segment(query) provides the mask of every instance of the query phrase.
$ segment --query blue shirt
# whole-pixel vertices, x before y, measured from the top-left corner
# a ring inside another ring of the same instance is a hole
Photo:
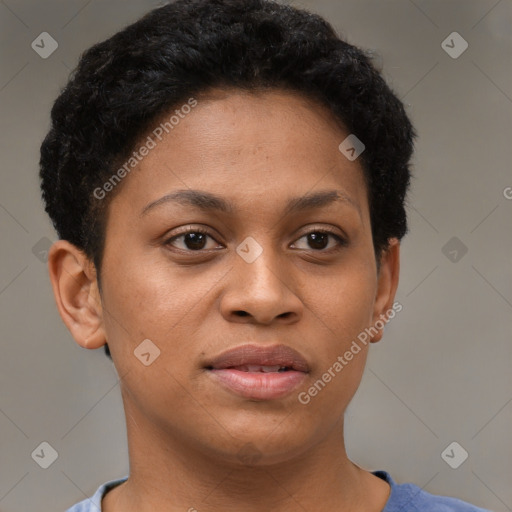
[[[433,495],[410,483],[400,484],[396,484],[387,472],[379,470],[372,473],[385,481],[391,486],[391,492],[383,512],[490,512],[455,498]],[[112,488],[127,480],[128,475],[120,479],[110,481],[100,486],[91,498],[84,500],[68,509],[66,512],[101,512],[101,501],[104,495]]]

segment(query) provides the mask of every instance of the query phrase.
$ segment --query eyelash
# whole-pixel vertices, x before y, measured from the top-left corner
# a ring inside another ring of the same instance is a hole
[[[330,249],[309,249],[313,252],[318,253],[328,253],[333,251],[340,250],[348,245],[348,241],[338,234],[328,229],[324,228],[318,229],[319,228],[308,231],[296,240],[299,240],[313,233],[324,234],[329,235],[338,241],[338,246]],[[164,242],[165,246],[172,246],[172,242],[189,234],[200,234],[208,236],[214,240],[215,239],[208,230],[198,227],[173,236]],[[173,248],[179,251],[189,253],[195,253],[199,254],[205,251],[204,249],[196,250],[183,249]]]

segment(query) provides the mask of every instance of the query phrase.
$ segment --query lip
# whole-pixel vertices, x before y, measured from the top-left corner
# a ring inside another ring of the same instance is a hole
[[[293,348],[285,345],[263,346],[250,344],[246,344],[226,351],[222,353],[214,359],[208,362],[205,367],[217,370],[246,365],[278,366],[288,367],[296,371],[307,373],[309,372],[309,365],[303,356]]]
[[[209,375],[219,384],[228,390],[242,397],[257,400],[271,400],[281,398],[289,394],[305,380],[310,369],[306,360],[299,352],[285,345],[262,346],[247,344],[225,351],[205,365]],[[262,372],[244,371],[235,368],[246,365],[273,366],[287,367],[288,371],[278,372]]]

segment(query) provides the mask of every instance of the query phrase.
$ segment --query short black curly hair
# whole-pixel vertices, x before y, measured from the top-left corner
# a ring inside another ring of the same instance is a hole
[[[45,207],[60,238],[68,240],[84,252],[95,265],[101,290],[100,278],[108,204],[121,188],[121,183],[100,202],[92,192],[105,184],[142,138],[167,112],[191,98],[214,88],[242,89],[248,91],[280,89],[298,92],[327,106],[338,121],[366,145],[360,157],[367,187],[374,248],[377,257],[387,246],[390,238],[402,238],[407,231],[405,201],[411,175],[409,163],[416,134],[401,102],[386,83],[372,62],[370,52],[358,48],[341,39],[329,23],[318,15],[270,0],[178,0],[151,11],[134,23],[83,53],[67,84],[54,103],[51,113],[51,127],[41,146],[40,168],[41,188]]]

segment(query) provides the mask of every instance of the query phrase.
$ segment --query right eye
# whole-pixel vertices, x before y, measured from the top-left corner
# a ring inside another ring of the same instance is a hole
[[[190,252],[198,252],[204,250],[209,250],[205,246],[208,238],[214,239],[209,232],[201,228],[194,228],[167,239],[164,243],[165,246],[171,246],[183,251]],[[177,247],[174,242],[179,240],[182,239],[182,245],[185,247]],[[213,247],[209,249],[215,248]]]

